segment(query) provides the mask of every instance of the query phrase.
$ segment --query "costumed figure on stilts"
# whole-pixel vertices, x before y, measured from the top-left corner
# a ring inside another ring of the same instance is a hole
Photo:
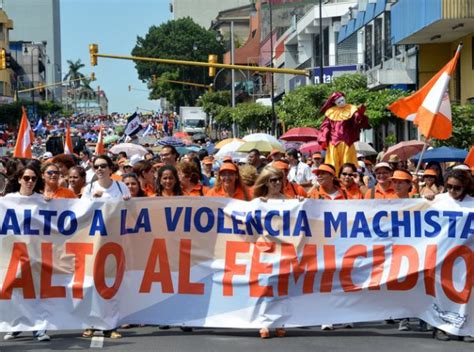
[[[344,93],[340,92],[335,92],[329,98],[320,110],[320,114],[324,114],[325,118],[321,126],[320,131],[319,143],[327,147],[325,161],[325,163],[333,165],[336,169],[336,175],[338,175],[341,165],[345,163],[352,163],[357,166],[358,164],[356,151],[354,143],[359,140],[360,130],[370,128],[368,118],[365,114],[366,107],[363,105],[359,107],[351,104],[347,104]]]

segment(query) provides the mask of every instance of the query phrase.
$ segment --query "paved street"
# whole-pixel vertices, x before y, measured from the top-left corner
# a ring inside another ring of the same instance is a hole
[[[195,352],[204,351],[274,351],[382,351],[387,352],[394,351],[453,351],[460,352],[473,350],[474,345],[459,341],[440,342],[431,338],[431,333],[416,331],[417,327],[413,325],[414,331],[404,332],[399,332],[396,325],[386,325],[382,323],[363,323],[355,325],[354,329],[344,329],[340,328],[333,331],[323,332],[319,328],[299,329],[290,329],[285,338],[273,338],[266,340],[259,339],[257,330],[201,329],[197,329],[190,333],[184,333],[176,328],[168,330],[160,330],[156,327],[146,327],[121,330],[125,338],[118,340],[103,339],[99,336],[92,340],[80,337],[81,331],[58,331],[49,333],[52,338],[51,342],[37,342],[31,339],[31,333],[26,333],[22,337],[12,341],[3,342],[3,333],[0,345],[0,352],[13,351],[45,351],[56,350],[63,351],[67,350],[102,349],[114,351],[191,351]]]

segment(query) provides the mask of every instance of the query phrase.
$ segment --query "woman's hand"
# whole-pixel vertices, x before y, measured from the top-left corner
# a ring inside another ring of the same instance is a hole
[[[100,191],[95,191],[92,196],[94,198],[98,198],[102,197],[102,194],[104,194]]]
[[[127,195],[124,195],[123,198],[123,200],[127,201],[131,199],[131,196]]]
[[[260,197],[260,200],[263,202],[267,202],[268,200],[268,198],[266,197]]]

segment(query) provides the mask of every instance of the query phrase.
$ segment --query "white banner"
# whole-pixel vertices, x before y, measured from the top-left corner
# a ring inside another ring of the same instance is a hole
[[[2,199],[0,213],[0,331],[50,329],[113,328],[125,323],[238,328],[291,327],[417,317],[448,332],[459,335],[474,335],[472,294],[473,274],[474,203],[470,202],[410,200],[332,201],[309,200],[259,201],[246,202],[221,198],[175,197],[137,199],[118,201],[53,200],[48,202]]]

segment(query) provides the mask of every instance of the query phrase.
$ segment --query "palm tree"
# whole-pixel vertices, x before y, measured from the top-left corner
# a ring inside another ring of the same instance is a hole
[[[83,99],[88,100],[86,99],[90,100],[95,98],[96,94],[95,90],[90,86],[90,84],[92,81],[92,80],[85,78],[81,80],[82,82],[82,86],[79,92],[79,99],[81,100]]]
[[[69,69],[68,73],[64,76],[64,81],[68,80],[72,80],[81,79],[85,77],[79,70],[84,67],[85,67],[85,64],[81,63],[81,62],[80,58],[78,60],[74,62],[70,60],[67,60],[68,66],[69,64]],[[70,86],[73,88],[78,88],[81,84],[81,80],[76,80],[78,81],[70,82]]]

